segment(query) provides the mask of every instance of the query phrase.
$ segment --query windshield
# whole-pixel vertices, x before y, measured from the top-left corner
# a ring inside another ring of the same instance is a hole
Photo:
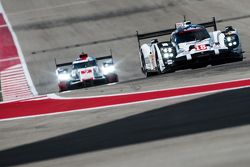
[[[210,36],[206,29],[204,28],[200,29],[197,29],[185,31],[182,31],[176,34],[176,42],[179,43],[189,42],[194,41],[198,41],[196,40],[200,41],[205,39],[210,38]]]
[[[68,73],[68,69],[60,69],[59,71],[58,69],[58,74]]]
[[[77,69],[90,67],[95,66],[97,65],[95,60],[92,61],[84,62],[82,62],[73,64],[73,69]]]

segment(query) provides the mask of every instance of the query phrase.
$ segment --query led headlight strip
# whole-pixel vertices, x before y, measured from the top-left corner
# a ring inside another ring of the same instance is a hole
[[[174,57],[174,49],[171,47],[163,47],[162,49],[161,47],[162,54],[163,52],[163,56],[165,59],[169,59]]]
[[[233,35],[229,35],[225,36],[225,37],[224,41],[226,46],[230,48],[235,48],[239,46],[239,39],[237,35],[235,34],[231,34]]]

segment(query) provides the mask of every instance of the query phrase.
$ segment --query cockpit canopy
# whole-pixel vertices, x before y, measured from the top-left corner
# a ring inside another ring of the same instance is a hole
[[[73,69],[77,69],[86,68],[90,67],[97,66],[96,60],[90,60],[92,61],[87,61],[83,62],[79,61],[79,62],[73,64]]]
[[[177,32],[176,33],[172,35],[172,40],[176,43],[178,44],[181,43],[196,41],[201,41],[205,39],[210,38],[210,36],[208,32],[205,28],[195,28],[193,29],[187,29],[187,30],[185,29],[181,31]]]

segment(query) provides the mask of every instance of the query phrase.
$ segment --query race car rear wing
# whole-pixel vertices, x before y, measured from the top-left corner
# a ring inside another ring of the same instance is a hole
[[[98,66],[101,67],[102,67],[106,64],[110,65],[114,65],[113,57],[112,54],[111,55],[100,57],[98,57],[96,58]]]
[[[158,31],[148,33],[140,34],[139,34],[137,30],[137,35],[136,33],[137,37],[139,46],[140,49],[140,41],[145,39],[157,37],[162,36],[169,35],[176,30],[176,28],[173,28],[169,29]],[[215,32],[216,30],[217,32],[217,26],[215,17],[213,17],[211,22],[199,23],[198,25],[204,26],[206,28],[213,27]]]
[[[198,25],[204,26],[206,28],[213,27],[215,32],[216,30],[217,32],[217,25],[215,17],[212,17],[212,21],[210,22],[201,23]]]
[[[72,62],[63,63],[59,64],[58,65],[55,57],[54,62],[55,60],[56,70],[56,75],[58,76],[60,72],[60,70],[65,71],[65,70],[69,72],[72,70]]]
[[[97,57],[96,59],[98,63],[98,61],[104,62],[108,61],[108,59],[110,64],[114,64],[113,58],[112,49],[110,49],[110,55],[101,57]],[[105,60],[106,60],[107,61],[105,61]]]
[[[72,64],[72,62],[63,63],[59,64],[58,65],[55,58],[55,62],[56,68],[67,66],[73,65]]]
[[[98,63],[98,61],[105,62],[105,60],[111,60],[108,62],[114,64],[112,53],[111,49],[110,51],[110,55],[101,57],[97,57],[96,59]],[[63,67],[67,67],[71,66],[73,62],[69,62],[57,64],[57,63],[56,59],[54,59],[56,67],[56,68]]]
[[[99,61],[104,60],[108,60],[108,59],[112,61],[113,64],[113,58],[112,54],[110,55],[101,57],[97,57],[96,60]]]

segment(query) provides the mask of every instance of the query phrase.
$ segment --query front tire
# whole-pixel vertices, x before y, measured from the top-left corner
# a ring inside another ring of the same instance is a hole
[[[119,82],[118,75],[117,74],[114,74],[106,76],[106,82],[108,83],[112,83]]]
[[[145,76],[147,78],[152,76],[156,74],[152,72],[148,72],[148,70],[146,68],[145,61],[143,56],[141,56],[141,61],[142,65],[141,70],[142,72]]]
[[[60,92],[66,91],[70,89],[70,83],[68,82],[60,82],[58,85],[59,89],[59,93]]]
[[[154,75],[154,73],[150,72],[149,72],[146,70],[144,74],[146,77],[146,78],[150,77]]]

